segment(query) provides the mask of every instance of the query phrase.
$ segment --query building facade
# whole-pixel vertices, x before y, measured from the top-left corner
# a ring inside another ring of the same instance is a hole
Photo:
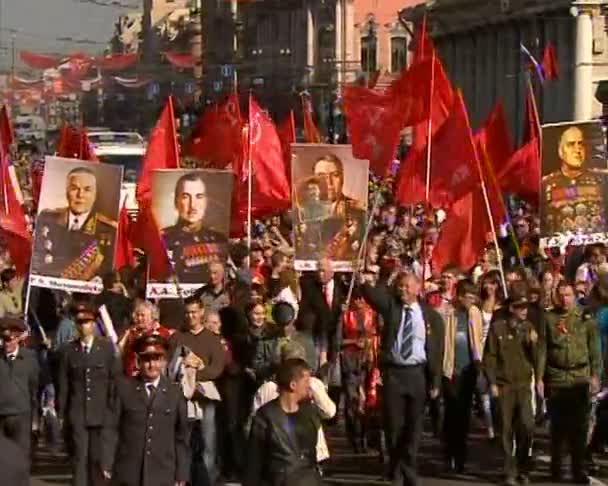
[[[411,33],[400,20],[398,13],[404,5],[402,0],[263,0],[255,2],[205,0],[205,30],[208,49],[205,64],[207,74],[206,91],[209,98],[221,98],[237,86],[242,93],[252,89],[265,105],[279,111],[285,106],[290,106],[297,94],[305,90],[312,94],[318,112],[322,116],[343,85],[372,75],[377,69],[383,73],[382,80],[386,81],[392,73],[398,73],[407,63]]]
[[[529,71],[527,59],[521,53],[520,45],[524,44],[540,62],[545,46],[550,42],[556,47],[560,70],[559,79],[541,84],[532,73],[542,123],[592,119],[602,115],[602,105],[595,97],[598,86],[608,78],[608,47],[606,40],[605,0],[504,0],[489,2],[485,0],[436,0],[419,6],[406,8],[401,12],[402,20],[409,22],[420,22],[426,13],[430,30],[449,75],[456,87],[462,89],[474,127],[479,126],[488,115],[497,101],[503,102],[517,138],[521,137],[525,112],[524,102]]]

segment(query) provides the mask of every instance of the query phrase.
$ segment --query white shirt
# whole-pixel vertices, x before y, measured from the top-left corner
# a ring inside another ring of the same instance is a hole
[[[81,230],[85,222],[88,218],[90,214],[90,210],[89,212],[77,215],[70,212],[68,216],[68,230],[73,231],[77,231]]]
[[[323,285],[322,289],[323,289],[324,298],[329,307],[331,308],[333,304],[334,290],[334,283],[335,283],[333,279],[331,279],[328,283],[324,284]]]
[[[146,392],[149,398],[150,394],[150,388],[149,388],[151,385],[154,386],[154,389],[157,390],[159,385],[160,379],[160,375],[158,378],[154,380],[149,382],[145,382],[145,383]]]
[[[9,361],[15,360],[18,355],[19,351],[19,347],[18,345],[16,349],[14,352],[10,353],[6,353],[6,359]]]
[[[93,338],[90,339],[86,341],[80,340],[80,342],[83,352],[90,353],[92,348],[93,342]]]

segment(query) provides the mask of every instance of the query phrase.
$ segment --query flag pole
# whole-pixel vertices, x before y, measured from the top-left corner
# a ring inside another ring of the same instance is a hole
[[[247,243],[248,251],[252,250],[251,249],[252,231],[252,168],[251,145],[251,133],[252,129],[251,116],[251,107],[252,95],[250,91],[249,96],[249,124],[247,136],[248,142],[247,161],[248,165],[248,199],[247,222]]]
[[[502,260],[500,257],[500,250],[496,230],[492,216],[491,208],[488,196],[480,160],[476,145],[473,141],[473,135],[466,109],[464,109],[466,123],[469,134],[469,143],[471,143],[478,171],[487,214],[489,221],[494,244],[498,258],[498,265],[505,297],[508,297],[508,293]],[[462,97],[462,93],[458,91],[457,95],[460,103],[464,106],[464,101]]]

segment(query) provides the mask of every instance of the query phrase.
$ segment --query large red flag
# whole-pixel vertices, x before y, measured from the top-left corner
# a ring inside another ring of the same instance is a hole
[[[240,111],[238,94],[231,94],[223,104],[209,107],[200,118],[190,138],[184,146],[184,154],[202,161],[206,167],[223,169],[236,162],[242,152],[241,137],[242,118]]]
[[[131,240],[134,244],[138,239],[141,240],[139,246],[146,254],[149,267],[149,277],[154,280],[159,281],[166,281],[172,272],[166,246],[161,236],[161,231],[151,208],[151,204],[148,202],[139,208],[136,224],[132,225],[131,236]]]
[[[302,102],[303,120],[305,141],[308,143],[321,143],[321,137],[318,129],[313,119],[313,112],[312,105],[309,98],[303,94],[301,98]]]
[[[380,176],[385,176],[391,166],[400,137],[402,128],[402,113],[397,107],[393,96],[360,86],[347,86],[344,90],[343,103],[353,154],[357,159],[369,160],[371,171]]]
[[[444,207],[458,200],[468,193],[478,183],[477,173],[475,147],[470,131],[467,113],[461,93],[457,94],[450,115],[432,139],[430,182],[430,203],[436,207]],[[420,202],[420,188],[426,187],[426,151],[420,151],[417,160],[411,161],[400,171],[397,182],[397,198],[400,203],[406,205]]]
[[[114,269],[119,270],[126,266],[135,267],[135,260],[133,251],[133,247],[129,238],[129,233],[130,221],[125,202],[123,206],[121,210],[120,215],[116,240],[116,244],[114,264]]]
[[[10,151],[10,147],[14,142],[14,134],[10,120],[8,114],[6,107],[3,105],[0,111],[0,137],[3,151],[6,155]]]
[[[9,166],[7,157],[0,155],[1,171],[1,193],[2,201],[0,201],[0,228],[7,243],[9,253],[18,273],[22,275],[26,274],[31,258],[31,235],[28,229],[27,222],[23,209],[17,197],[15,189],[9,173]]]
[[[285,169],[289,182],[291,179],[291,144],[296,143],[295,120],[293,109],[291,110],[288,117],[283,122],[277,126],[277,132],[282,146],[283,158],[285,165]]]
[[[173,100],[170,96],[157,123],[151,134],[146,152],[142,162],[142,170],[137,184],[136,195],[137,201],[140,206],[144,205],[151,200],[151,193],[152,171],[159,169],[175,169],[179,167],[179,156],[178,145],[175,127],[175,120],[173,104]]]

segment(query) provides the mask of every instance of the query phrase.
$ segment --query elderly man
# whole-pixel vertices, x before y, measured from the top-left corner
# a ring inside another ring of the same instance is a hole
[[[208,206],[208,199],[205,182],[201,173],[197,172],[190,172],[179,178],[176,184],[174,196],[175,208],[178,214],[178,219],[175,225],[163,229],[163,238],[175,268],[180,283],[198,283],[207,282],[209,277],[209,263],[215,261],[225,261],[227,254],[227,239],[225,235],[204,225],[204,220]]]
[[[97,198],[97,178],[93,171],[85,167],[78,167],[68,173],[66,181],[66,207],[55,209],[45,209],[38,216],[36,226],[35,245],[32,262],[32,273],[47,276],[78,280],[90,280],[111,270],[113,262],[113,251],[117,228],[117,222],[100,212],[96,206]]]
[[[543,215],[543,221],[542,234],[548,236],[558,233],[575,232],[588,233],[603,233],[606,228],[606,172],[599,169],[587,168],[587,147],[583,132],[578,126],[571,126],[562,133],[559,143],[558,154],[561,164],[559,170],[544,177],[542,181],[542,192],[541,211]]]

